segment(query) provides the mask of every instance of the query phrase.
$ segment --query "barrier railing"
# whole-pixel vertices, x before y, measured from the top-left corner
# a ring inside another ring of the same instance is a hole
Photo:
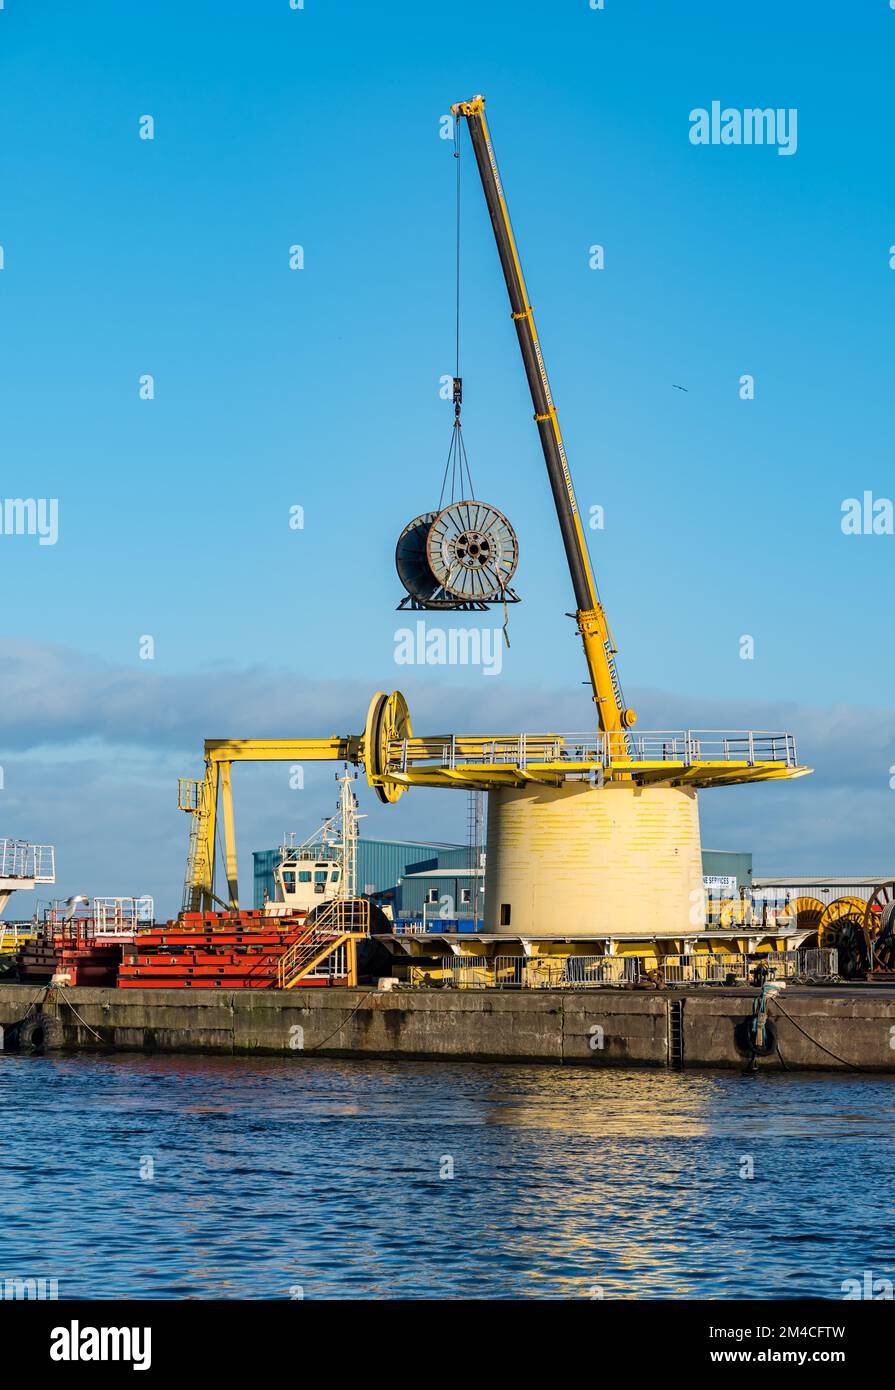
[[[662,963],[663,980],[666,985],[717,984],[724,985],[732,980],[745,982],[748,971],[748,959],[743,953],[724,953],[668,956]]]
[[[700,762],[777,763],[790,767],[798,766],[794,736],[788,732],[741,730],[688,729],[614,733],[525,734],[495,737],[450,735],[389,741],[387,759],[389,770],[405,773],[427,765],[453,770],[459,765],[507,765],[525,768],[532,764],[563,764],[611,767],[614,762],[632,760],[645,763],[675,762],[687,766]]]
[[[669,985],[723,985],[733,983],[754,983],[757,970],[764,969],[772,979],[798,982],[830,980],[838,978],[838,950],[825,948],[821,949],[814,948],[789,951],[772,951],[749,954],[741,953],[723,953],[670,956],[665,959],[662,966],[664,984]]]
[[[530,989],[534,988],[579,989],[601,986],[637,983],[640,977],[640,963],[638,957],[596,956],[542,957],[521,957],[499,956],[491,958],[466,956],[451,959],[445,963],[449,986],[456,988]]]
[[[578,989],[639,984],[645,966],[639,956],[563,956],[559,957],[471,956],[445,958],[440,967],[419,970],[413,983],[432,985],[440,974],[445,986],[462,989]],[[809,949],[785,952],[695,954],[667,956],[660,967],[665,986],[697,986],[753,985],[760,977],[757,972],[764,969],[772,979],[799,982],[834,980],[838,978],[838,952],[834,949]]]
[[[151,925],[154,920],[154,899],[150,896],[143,896],[139,898],[119,897],[99,897],[93,899],[94,936],[109,938],[129,938],[134,936],[138,929]]]
[[[799,950],[795,953],[797,957],[796,978],[805,981],[830,981],[839,978],[838,948],[809,948]]]
[[[50,845],[39,845],[19,840],[6,838],[0,840],[0,879],[24,878],[39,882],[55,882],[55,848]]]
[[[10,954],[16,952],[20,946],[34,939],[37,935],[37,926],[33,920],[23,922],[13,921],[7,922],[0,919],[0,954]]]

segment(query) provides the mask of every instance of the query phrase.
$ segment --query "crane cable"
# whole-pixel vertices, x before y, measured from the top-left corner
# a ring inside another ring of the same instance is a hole
[[[438,508],[438,512],[442,510],[450,472],[450,505],[467,497],[475,499],[475,493],[465,445],[462,434],[461,413],[462,393],[460,368],[461,312],[461,207],[460,122],[454,118],[454,147],[453,156],[456,161],[456,174],[455,261],[455,358],[454,387],[454,420],[452,424],[451,441],[446,462]]]

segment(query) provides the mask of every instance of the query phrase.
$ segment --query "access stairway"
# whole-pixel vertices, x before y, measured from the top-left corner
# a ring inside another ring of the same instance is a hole
[[[362,899],[337,899],[325,905],[310,925],[302,929],[298,938],[280,957],[277,967],[277,984],[280,989],[293,989],[343,947],[347,948],[348,959],[346,972],[349,984],[355,984],[357,979],[356,956],[357,942],[369,936],[370,919],[369,900]]]

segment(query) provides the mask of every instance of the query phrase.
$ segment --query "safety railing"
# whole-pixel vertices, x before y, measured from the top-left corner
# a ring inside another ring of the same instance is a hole
[[[141,928],[151,925],[154,920],[154,901],[152,896],[143,896],[138,898],[120,897],[98,897],[93,899],[93,913],[94,933],[95,937],[118,938],[130,938]]]
[[[795,978],[807,982],[818,982],[831,981],[839,978],[839,954],[837,948],[807,948],[796,951],[797,962]]]
[[[0,879],[9,879],[18,878],[40,882],[55,882],[55,850],[53,846],[33,844],[25,841],[6,838],[0,840]]]
[[[640,963],[638,957],[593,956],[547,957],[467,956],[445,961],[446,983],[453,988],[546,989],[580,989],[610,985],[636,984],[640,977]]]
[[[460,959],[451,959],[447,964],[449,975],[445,982],[454,988],[485,988],[492,984],[492,962],[485,957],[467,957]]]
[[[37,925],[34,920],[26,921],[13,921],[7,922],[0,919],[0,953],[8,955],[17,951],[20,946],[34,939],[38,933]]]
[[[387,759],[388,771],[406,773],[416,768],[440,767],[451,772],[459,766],[510,766],[524,768],[532,765],[564,764],[585,769],[596,766],[608,768],[619,762],[656,763],[676,763],[687,766],[702,762],[737,763],[744,764],[775,763],[790,767],[797,766],[795,739],[791,733],[762,731],[685,730],[612,733],[522,734],[514,736],[438,736],[389,741]]]
[[[797,982],[832,980],[838,978],[838,950],[810,948],[787,951],[773,951],[750,953],[707,953],[666,957],[661,966],[665,985],[723,985],[733,983],[755,983],[760,970],[767,972],[767,977],[778,980]]]
[[[664,983],[671,986],[680,985],[711,984],[722,985],[734,981],[745,981],[748,974],[748,957],[741,953],[686,954],[666,957],[662,964],[662,972]]]
[[[296,940],[280,958],[277,964],[278,988],[292,988],[310,975],[316,975],[322,963],[343,946],[346,937],[370,935],[370,904],[368,898],[355,899],[336,899],[327,904],[311,924],[300,927]]]
[[[154,921],[154,899],[149,895],[137,897],[111,897],[105,896],[65,903],[55,902],[45,910],[37,932],[41,937],[57,944],[72,944],[94,941],[133,940],[140,930],[150,927]]]
[[[439,967],[419,968],[409,982],[430,986],[440,979],[445,986],[461,989],[578,989],[639,984],[645,967],[642,959],[635,956],[570,956],[566,957],[468,956],[446,958]],[[796,982],[834,980],[838,978],[838,953],[835,949],[815,949],[745,953],[727,952],[668,956],[661,964],[661,975],[665,986],[714,986],[755,984],[762,970],[772,979]]]

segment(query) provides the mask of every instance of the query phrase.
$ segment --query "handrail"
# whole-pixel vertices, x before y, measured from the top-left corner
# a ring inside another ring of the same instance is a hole
[[[370,906],[368,898],[354,899],[336,899],[325,905],[320,914],[310,926],[302,926],[297,939],[277,961],[278,988],[291,988],[316,965],[342,945],[347,936],[368,935],[370,926]]]
[[[406,773],[416,767],[435,764],[451,772],[459,767],[480,766],[530,767],[556,764],[611,767],[615,764],[679,764],[685,768],[702,762],[746,764],[773,763],[788,767],[797,767],[795,740],[791,733],[778,731],[694,729],[679,729],[576,734],[524,734],[503,736],[447,735],[389,741],[387,760],[388,770]]]
[[[0,842],[0,878],[9,879],[20,878],[37,882],[55,882],[55,848],[50,845],[38,845],[22,840],[3,838]]]

